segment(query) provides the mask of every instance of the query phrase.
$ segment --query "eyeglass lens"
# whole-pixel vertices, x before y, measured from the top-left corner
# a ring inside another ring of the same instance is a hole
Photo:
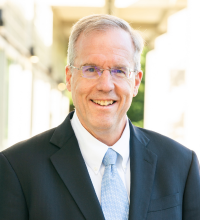
[[[82,69],[83,77],[88,78],[97,78],[102,75],[102,74],[105,69],[102,69],[98,67],[94,66],[83,66]],[[110,72],[113,77],[120,78],[128,77],[129,79],[129,72],[128,68],[124,67],[120,68],[113,68],[109,69]]]

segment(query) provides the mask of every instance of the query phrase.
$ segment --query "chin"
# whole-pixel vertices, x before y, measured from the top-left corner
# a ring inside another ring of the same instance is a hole
[[[101,120],[97,122],[94,121],[91,123],[92,127],[93,127],[98,130],[106,130],[110,129],[113,125],[113,124],[110,120],[110,122],[106,120],[107,121]]]

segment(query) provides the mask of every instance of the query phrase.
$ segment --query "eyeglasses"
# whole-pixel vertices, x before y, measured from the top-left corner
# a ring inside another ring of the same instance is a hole
[[[69,66],[72,68],[77,69],[82,71],[82,77],[86,78],[91,79],[99,78],[102,74],[104,70],[109,70],[112,77],[117,79],[126,78],[130,79],[133,75],[133,73],[136,73],[136,71],[131,69],[127,67],[113,68],[107,69],[103,69],[99,67],[90,65],[79,67],[81,68],[75,67],[72,65]]]

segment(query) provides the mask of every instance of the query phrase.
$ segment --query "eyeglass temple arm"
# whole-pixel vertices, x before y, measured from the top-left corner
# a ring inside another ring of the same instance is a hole
[[[82,68],[74,67],[73,65],[69,64],[69,65],[71,68],[80,70]]]

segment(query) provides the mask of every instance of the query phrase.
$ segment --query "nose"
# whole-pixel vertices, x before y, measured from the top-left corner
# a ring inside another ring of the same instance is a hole
[[[98,79],[97,85],[97,89],[100,91],[109,92],[113,90],[114,89],[114,85],[112,77],[109,70],[104,70],[102,74]]]

